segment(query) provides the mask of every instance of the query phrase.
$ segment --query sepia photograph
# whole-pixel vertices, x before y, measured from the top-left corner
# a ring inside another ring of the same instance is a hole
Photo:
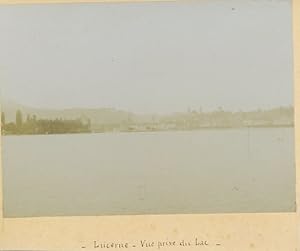
[[[150,2],[0,5],[1,160],[2,164],[3,214],[4,218],[66,216],[153,215],[180,214],[266,213],[296,212],[296,168],[295,159],[292,9],[291,0],[227,1],[212,0],[184,2]]]

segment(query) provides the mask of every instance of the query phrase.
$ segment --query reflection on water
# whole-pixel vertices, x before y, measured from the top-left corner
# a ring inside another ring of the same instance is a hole
[[[73,135],[15,136],[3,136],[4,207],[5,217],[43,216],[84,215],[141,214],[203,213],[295,211],[295,174],[294,151],[294,134],[292,128],[251,128],[247,129],[206,130],[182,132],[82,134]]]

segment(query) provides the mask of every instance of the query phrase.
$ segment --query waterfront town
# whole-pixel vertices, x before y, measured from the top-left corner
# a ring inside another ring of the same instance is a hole
[[[15,121],[7,121],[5,112],[1,112],[1,135],[43,134],[87,133],[120,132],[137,132],[160,131],[193,130],[216,128],[230,128],[253,127],[290,127],[294,125],[294,114],[293,107],[279,107],[267,110],[243,111],[234,112],[228,111],[224,111],[221,107],[217,110],[208,112],[198,111],[189,109],[187,112],[174,113],[167,115],[152,115],[144,116],[131,113],[118,111],[113,109],[106,110],[106,116],[101,117],[103,111],[96,113],[81,112],[77,117],[67,118],[63,116],[54,118],[39,117],[34,114],[25,114],[20,110],[15,111]],[[108,114],[114,114],[114,119],[107,119]],[[89,113],[92,116],[88,117]]]

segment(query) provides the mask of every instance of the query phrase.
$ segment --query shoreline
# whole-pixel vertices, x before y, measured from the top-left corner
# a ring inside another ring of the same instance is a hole
[[[214,127],[203,127],[192,129],[177,129],[155,130],[130,130],[110,131],[106,131],[100,132],[102,131],[81,132],[59,133],[52,133],[46,134],[48,133],[40,134],[29,134],[23,133],[25,134],[2,134],[0,135],[4,137],[11,136],[41,136],[62,135],[69,135],[90,134],[113,134],[134,133],[150,133],[171,132],[186,132],[197,131],[218,130],[225,130],[246,129],[266,129],[287,128],[294,128],[294,125],[271,125],[273,126],[267,125],[261,125],[259,126],[252,126],[226,127],[227,126],[222,127],[218,126]]]

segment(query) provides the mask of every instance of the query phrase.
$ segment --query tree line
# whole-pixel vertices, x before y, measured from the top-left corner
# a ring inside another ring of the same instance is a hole
[[[1,133],[5,135],[14,134],[20,135],[23,134],[53,134],[76,133],[83,133],[91,131],[91,122],[88,118],[84,123],[81,119],[64,119],[60,118],[52,119],[38,119],[36,115],[32,115],[28,114],[25,120],[21,111],[17,109],[15,118],[15,122],[11,122],[7,123],[5,117],[5,113],[1,111]]]

